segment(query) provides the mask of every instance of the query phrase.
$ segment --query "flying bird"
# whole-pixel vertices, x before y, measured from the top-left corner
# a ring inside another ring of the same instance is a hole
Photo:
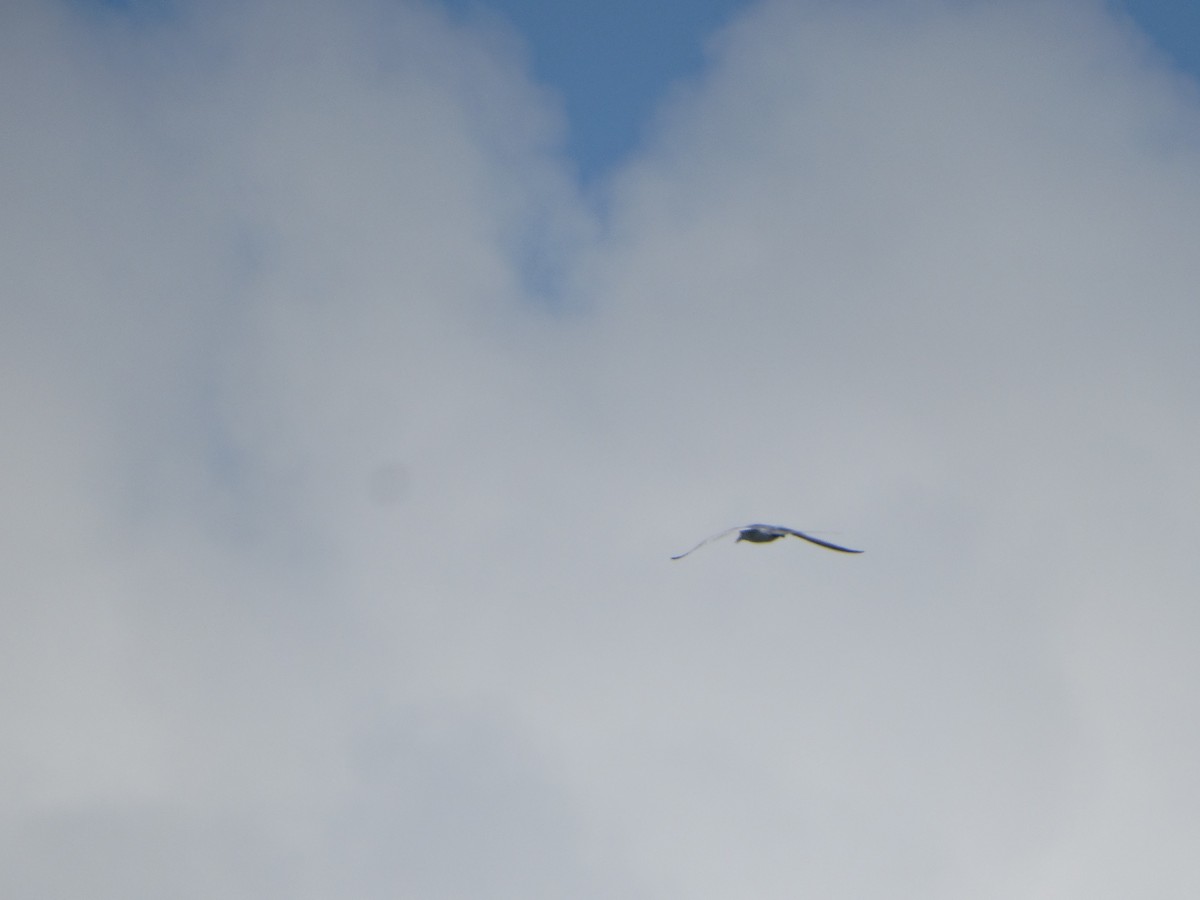
[[[706,539],[684,553],[671,557],[674,561],[683,558],[708,543],[735,532],[740,532],[737,541],[746,541],[756,543],[768,543],[783,537],[790,535],[831,550],[846,553],[860,553],[864,551],[844,547],[824,541],[799,531],[785,527],[760,524],[753,524],[729,529]]]

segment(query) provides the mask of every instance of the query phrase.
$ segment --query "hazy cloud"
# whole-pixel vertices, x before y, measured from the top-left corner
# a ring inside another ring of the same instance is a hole
[[[364,1],[342,6],[263,2],[179,6],[152,16],[41,3],[11,4],[0,28],[4,294],[0,332],[6,624],[0,631],[0,891],[7,896],[181,897],[1182,897],[1195,893],[1200,734],[1196,541],[1200,162],[1196,90],[1096,3],[764,3],[715,38],[704,77],[675,91],[644,150],[614,177],[601,215],[578,195],[561,154],[564,127],[554,96],[530,82],[519,36],[485,16],[452,21],[431,6]],[[830,531],[867,553],[852,559],[804,545],[714,546],[679,563],[668,556],[742,520]]]

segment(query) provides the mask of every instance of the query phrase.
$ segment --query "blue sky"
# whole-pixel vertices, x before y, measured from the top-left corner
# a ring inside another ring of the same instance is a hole
[[[1196,813],[1200,806],[1200,472],[1200,255],[1200,96],[1122,17],[1100,2],[781,1],[645,23],[635,32],[594,21],[574,46],[552,12],[514,11],[515,22],[396,0],[201,0],[137,15],[76,1],[14,0],[0,14],[0,580],[0,897],[205,897],[709,900],[1040,898],[1106,900],[1200,897]],[[840,555],[796,540],[763,545],[717,541],[678,562],[670,558],[723,528],[755,522],[792,526],[866,552]],[[1186,49],[1180,19],[1154,26]]]
[[[1162,48],[1168,52],[1181,68],[1195,76],[1200,73],[1200,12],[1195,5],[1184,0],[1115,0],[1113,8],[1126,12]]]
[[[568,4],[527,0],[502,0],[487,5],[509,19],[529,43],[535,75],[561,93],[570,125],[569,149],[584,179],[590,179],[630,152],[663,96],[674,81],[695,76],[704,68],[706,41],[745,3],[728,0],[651,4],[622,0],[610,3],[589,2]],[[452,0],[451,8],[470,9],[474,1]]]
[[[696,77],[704,69],[706,45],[715,32],[748,4],[742,0],[697,0],[685,3],[648,4],[625,0],[565,4],[542,0],[451,0],[449,7],[461,11],[480,5],[496,10],[512,22],[529,43],[534,74],[561,94],[570,126],[568,152],[586,181],[606,172],[634,148],[665,94],[676,81]],[[1200,6],[1185,0],[1111,0],[1110,8],[1124,13],[1185,73],[1200,78]]]
[[[550,0],[447,0],[446,7],[460,16],[482,8],[497,12],[514,26],[527,44],[534,77],[559,93],[569,125],[567,153],[586,183],[607,173],[636,147],[666,94],[674,83],[698,76],[704,69],[708,41],[746,4],[745,0],[691,0],[685,3],[650,4],[627,0],[561,3]],[[1200,6],[1185,0],[1108,0],[1110,9],[1127,15],[1182,71],[1200,78]],[[90,0],[124,8],[154,9],[158,2],[133,3],[128,0]]]
[[[549,0],[450,0],[449,7],[461,11],[480,5],[496,10],[512,22],[529,43],[534,74],[561,94],[570,127],[568,151],[585,181],[608,171],[634,148],[664,95],[676,81],[695,77],[704,70],[706,45],[713,34],[747,4],[742,0],[696,0],[684,3],[647,4],[629,1],[559,3]],[[1193,77],[1200,77],[1200,6],[1185,0],[1111,0],[1111,8],[1126,13],[1173,62]]]

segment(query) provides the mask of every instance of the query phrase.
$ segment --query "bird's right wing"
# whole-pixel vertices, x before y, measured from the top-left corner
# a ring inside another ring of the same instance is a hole
[[[782,529],[792,535],[819,546],[832,550],[845,553],[861,553],[864,551],[847,548],[816,538],[811,535],[789,528]]]
[[[726,530],[707,538],[686,552],[671,557],[672,560],[676,560],[681,559],[703,546],[711,542],[719,539],[735,532],[743,530],[746,526],[737,526]]]

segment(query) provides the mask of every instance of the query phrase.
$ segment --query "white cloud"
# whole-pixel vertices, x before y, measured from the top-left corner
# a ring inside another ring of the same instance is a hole
[[[1196,94],[1092,4],[765,4],[717,39],[706,78],[677,92],[646,151],[615,178],[606,221],[592,220],[557,157],[562,128],[552,96],[528,83],[518,39],[485,18],[454,24],[425,6],[258,3],[197,6],[146,22],[32,4],[7,14],[0,65],[5,91],[3,367],[6,627],[0,634],[0,711],[10,737],[0,754],[0,883],[6,896],[539,896],[1172,897],[1194,891],[1197,585],[1195,288],[1199,175]],[[717,528],[756,519],[834,531],[867,554],[849,559],[801,545],[713,546],[679,564],[666,558]]]

